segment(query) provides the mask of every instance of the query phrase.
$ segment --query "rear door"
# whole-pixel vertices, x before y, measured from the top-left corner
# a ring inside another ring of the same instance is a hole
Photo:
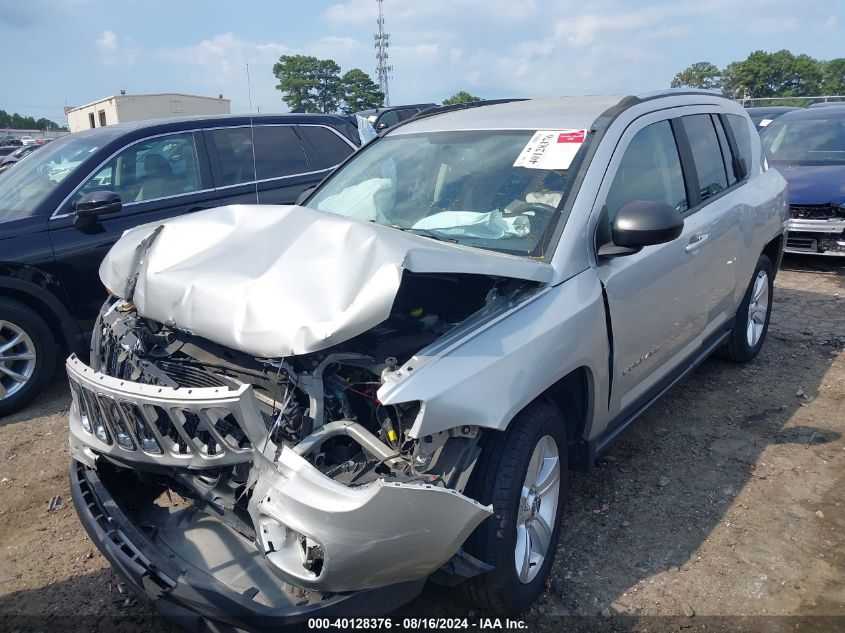
[[[107,293],[99,281],[98,268],[107,252],[124,231],[139,225],[219,205],[217,195],[212,186],[208,159],[201,134],[189,131],[157,135],[135,141],[115,153],[94,170],[55,212],[49,223],[49,232],[56,260],[56,270],[70,298],[75,316],[85,331],[90,330]],[[94,224],[85,228],[74,227],[73,205],[85,194],[97,190],[108,190],[117,193],[122,198],[122,209],[118,213],[99,216]]]
[[[303,144],[292,125],[257,125],[236,127],[218,128],[205,131],[206,141],[209,147],[214,183],[222,204],[292,204],[301,192],[320,178],[311,172],[315,171],[308,162]]]
[[[720,116],[702,112],[681,116],[680,120],[689,150],[688,162],[693,165],[699,194],[697,205],[693,210],[700,226],[697,236],[699,247],[691,253],[695,262],[695,274],[700,276],[699,286],[705,319],[705,335],[711,332],[730,318],[736,310],[738,283],[745,289],[748,280],[741,282],[738,276],[744,276],[745,261],[751,256],[750,242],[744,245],[745,240],[751,238],[752,231],[743,231],[743,225],[754,218],[753,208],[742,204],[741,182],[737,177],[732,161],[731,152]]]

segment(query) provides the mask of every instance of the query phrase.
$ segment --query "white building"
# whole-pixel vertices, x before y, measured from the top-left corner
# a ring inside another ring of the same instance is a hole
[[[175,93],[139,94],[121,94],[107,97],[85,105],[66,109],[69,130],[72,132],[124,122],[170,117],[201,115],[215,115],[230,114],[230,99],[224,99],[221,94],[218,98]]]

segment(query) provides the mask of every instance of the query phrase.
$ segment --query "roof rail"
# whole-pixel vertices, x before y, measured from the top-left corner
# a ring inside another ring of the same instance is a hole
[[[653,99],[664,96],[678,96],[693,95],[721,97],[726,98],[722,90],[718,89],[705,89],[685,87],[677,88],[666,88],[637,94],[636,97],[643,101]]]
[[[476,101],[464,103],[453,104],[446,106],[434,106],[422,111],[390,128],[381,131],[378,135],[380,137],[408,123],[438,115],[454,111],[485,106],[530,100],[527,98],[504,98],[502,99],[496,99]]]

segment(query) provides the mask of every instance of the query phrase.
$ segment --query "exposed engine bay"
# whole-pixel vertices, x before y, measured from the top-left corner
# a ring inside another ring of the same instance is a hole
[[[474,274],[419,274],[405,271],[388,319],[349,340],[320,351],[284,358],[253,357],[178,328],[142,317],[130,300],[111,298],[104,306],[93,337],[90,369],[73,357],[67,363],[74,403],[71,415],[71,452],[78,461],[133,481],[130,507],[148,507],[135,518],[142,523],[153,523],[148,506],[161,494],[178,496],[193,510],[214,518],[255,545],[290,591],[317,590],[321,595],[425,578],[453,557],[471,531],[492,511],[462,494],[481,450],[482,429],[467,425],[415,439],[408,435],[422,403],[382,404],[377,393],[383,382],[419,352],[472,316],[488,311],[536,286],[532,282]],[[483,570],[483,562],[461,565],[468,576]],[[436,515],[438,531],[424,527]]]
[[[295,446],[319,428],[339,420],[356,423],[396,452],[406,476],[423,475],[455,488],[456,481],[445,479],[449,473],[427,471],[434,461],[429,441],[408,443],[404,433],[417,414],[418,403],[384,407],[375,394],[386,372],[393,372],[415,354],[500,294],[501,280],[472,275],[416,275],[406,272],[390,318],[367,332],[331,349],[286,359],[255,358],[139,316],[130,302],[112,300],[104,309],[93,343],[92,368],[105,374],[139,383],[179,388],[225,387],[233,390],[244,384],[252,385],[270,441],[278,446]],[[383,460],[367,462],[360,446],[352,437],[329,437],[309,453],[309,461],[323,473],[345,483],[364,483],[389,470]],[[212,435],[197,432],[212,457],[219,448]],[[174,449],[183,453],[189,450],[184,438],[173,433]],[[400,465],[391,461],[396,475]],[[238,429],[231,429],[242,444]]]

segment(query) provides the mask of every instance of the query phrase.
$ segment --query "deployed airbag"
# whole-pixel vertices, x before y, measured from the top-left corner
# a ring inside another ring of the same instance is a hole
[[[385,178],[374,178],[346,188],[340,193],[330,196],[321,201],[319,205],[320,210],[340,213],[353,219],[374,221],[383,215],[382,211],[391,201],[393,190],[392,180]]]
[[[523,215],[507,218],[503,217],[501,211],[496,210],[487,213],[466,211],[447,211],[431,215],[415,223],[413,228],[420,229],[433,230],[446,236],[498,239],[505,237],[523,237],[529,234],[531,230],[529,217]]]

